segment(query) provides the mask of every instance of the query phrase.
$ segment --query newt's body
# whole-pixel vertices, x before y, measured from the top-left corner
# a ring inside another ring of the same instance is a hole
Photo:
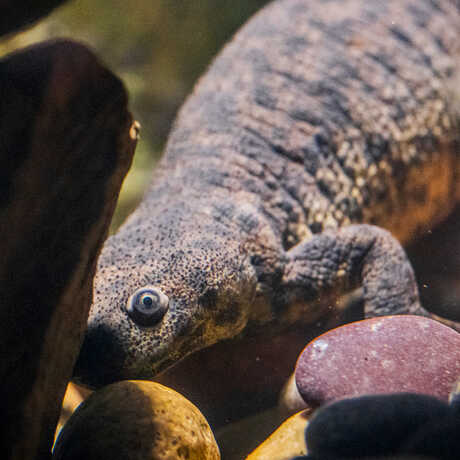
[[[384,228],[404,242],[447,215],[459,196],[460,104],[455,89],[460,93],[460,5],[454,0],[389,0],[384,2],[357,0],[278,0],[256,15],[221,53],[180,112],[165,153],[143,202],[115,236],[108,239],[100,259],[87,335],[75,374],[82,380],[95,386],[122,378],[149,378],[188,354],[216,342],[261,331],[281,330],[295,322],[311,323],[333,306],[337,295],[362,285],[367,315],[420,311],[412,270],[402,249]]]

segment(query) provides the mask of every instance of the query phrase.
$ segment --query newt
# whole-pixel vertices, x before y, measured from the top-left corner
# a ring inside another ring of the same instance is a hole
[[[339,296],[356,288],[362,289],[365,317],[405,313],[423,314],[413,271],[402,246],[446,217],[459,199],[460,109],[460,3],[456,0],[388,0],[384,2],[357,0],[276,0],[257,13],[222,50],[180,110],[150,186],[138,208],[106,242],[99,260],[87,330],[75,371],[76,380],[95,387],[126,378],[151,378],[189,354],[224,340],[235,340],[253,334],[281,333],[294,324],[309,324],[335,310]]]

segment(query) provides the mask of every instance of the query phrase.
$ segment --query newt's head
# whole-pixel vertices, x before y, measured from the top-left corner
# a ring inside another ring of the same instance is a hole
[[[116,234],[107,240],[100,257],[94,284],[94,295],[85,338],[75,371],[76,381],[95,387],[119,380],[133,378],[151,378],[188,354],[226,338],[233,337],[244,328],[255,289],[255,274],[234,235],[224,226],[215,221],[207,214],[198,215],[189,213],[188,218],[184,218],[186,204],[180,210],[168,208],[153,210],[141,207]]]

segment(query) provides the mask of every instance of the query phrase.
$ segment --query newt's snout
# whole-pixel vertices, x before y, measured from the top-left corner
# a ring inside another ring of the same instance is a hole
[[[126,355],[119,343],[118,344],[116,333],[107,326],[100,324],[94,327],[89,326],[86,332],[84,341],[74,369],[73,379],[78,383],[94,388],[106,385],[115,381],[122,371]]]

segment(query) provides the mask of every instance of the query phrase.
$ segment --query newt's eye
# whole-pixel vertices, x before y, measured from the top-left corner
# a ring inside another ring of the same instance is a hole
[[[128,300],[127,305],[127,311],[130,318],[138,325],[144,327],[153,327],[160,321],[168,309],[169,301],[168,297],[159,289],[152,287],[143,287],[135,292]]]

